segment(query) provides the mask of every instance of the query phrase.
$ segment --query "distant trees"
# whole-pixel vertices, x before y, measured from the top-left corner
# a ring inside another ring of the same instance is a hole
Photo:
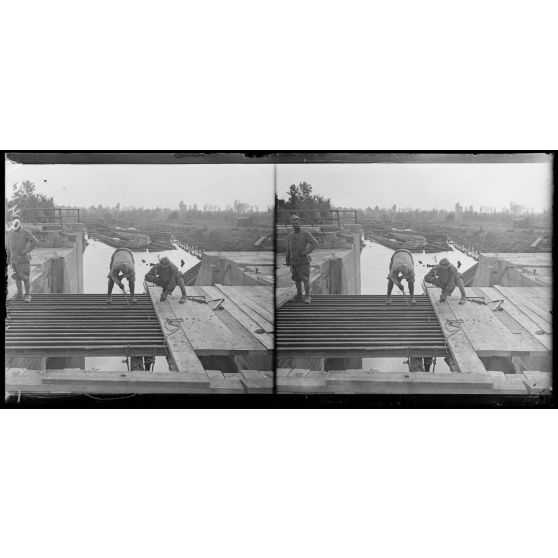
[[[297,185],[291,185],[288,192],[288,198],[286,199],[277,198],[277,205],[279,209],[290,210],[310,210],[319,211],[331,209],[331,200],[322,196],[313,193],[311,185],[306,182],[302,182]]]
[[[38,192],[34,183],[27,180],[19,184],[15,183],[12,187],[11,197],[7,202],[7,208],[8,212],[12,213],[17,210],[22,221],[45,222],[49,222],[53,217],[53,212],[48,210],[55,208],[54,198]]]
[[[331,207],[331,200],[322,196],[313,193],[312,186],[306,182],[302,182],[297,185],[291,185],[289,189],[287,199],[280,198],[276,197],[276,201],[278,217],[278,221],[287,224],[290,222],[290,216],[292,212],[302,211],[311,213],[306,213],[302,216],[303,222],[307,220],[315,223],[328,218]]]

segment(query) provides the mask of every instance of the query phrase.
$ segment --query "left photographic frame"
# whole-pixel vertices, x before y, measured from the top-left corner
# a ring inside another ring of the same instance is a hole
[[[159,395],[214,394],[265,394],[273,392],[274,252],[274,168],[267,164],[226,164],[231,157],[210,156],[202,161],[199,154],[89,153],[7,153],[5,159],[5,235],[7,259],[7,283],[5,349],[5,400],[38,397],[89,396],[101,399],[138,394]]]

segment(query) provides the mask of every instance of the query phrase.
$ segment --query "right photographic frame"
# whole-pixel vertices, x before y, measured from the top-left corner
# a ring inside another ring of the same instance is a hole
[[[276,309],[275,313],[276,389],[277,394],[416,394],[550,396],[552,391],[552,207],[553,155],[548,153],[403,153],[286,154],[275,167],[276,209]]]

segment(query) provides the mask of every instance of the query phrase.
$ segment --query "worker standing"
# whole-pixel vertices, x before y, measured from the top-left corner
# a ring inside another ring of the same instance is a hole
[[[30,287],[30,265],[31,260],[30,253],[38,244],[37,238],[27,229],[21,226],[20,221],[15,221],[14,227],[8,234],[6,245],[8,260],[13,270],[12,278],[16,281],[17,292],[13,299],[16,300],[23,300],[26,302],[31,302]],[[22,283],[25,288],[25,294],[23,294]]]
[[[444,302],[447,297],[451,295],[456,286],[458,287],[461,294],[459,304],[465,304],[466,300],[466,295],[462,277],[457,268],[449,262],[448,258],[443,258],[438,265],[434,266],[425,277],[424,281],[442,289],[442,292],[440,298],[440,302]]]
[[[114,284],[124,291],[124,284],[121,282],[126,278],[128,281],[132,304],[137,304],[137,300],[135,297],[135,266],[133,254],[128,248],[118,248],[112,255],[110,263],[110,268],[108,276],[108,283],[107,304],[111,304],[112,300],[111,296]]]
[[[294,214],[291,219],[293,230],[287,238],[287,242],[286,265],[290,266],[292,279],[295,283],[297,291],[297,295],[294,301],[303,301],[309,305],[311,301],[310,288],[310,253],[318,246],[318,242],[309,231],[302,230],[301,225],[301,219]],[[302,294],[302,284],[304,284],[304,298]]]
[[[414,295],[414,282],[415,278],[414,269],[414,262],[413,257],[410,251],[403,249],[399,249],[394,252],[390,261],[390,267],[388,276],[387,295],[386,305],[391,305],[391,295],[394,284],[404,293],[404,288],[401,281],[406,280],[408,284],[411,302],[413,304],[417,304]]]
[[[162,257],[158,264],[154,265],[146,275],[145,280],[163,288],[160,299],[161,302],[165,301],[178,285],[181,291],[182,295],[179,301],[181,303],[185,303],[187,298],[183,276],[177,266],[170,261],[168,257]]]

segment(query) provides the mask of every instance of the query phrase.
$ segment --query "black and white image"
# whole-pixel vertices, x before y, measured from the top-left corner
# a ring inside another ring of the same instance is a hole
[[[550,394],[552,365],[552,208],[552,157],[542,154],[480,157],[464,154],[449,156],[403,154],[388,154],[380,162],[365,164],[295,164],[277,165],[276,343],[277,359],[277,389],[279,393],[452,394]]]
[[[7,397],[74,395],[96,397],[142,394],[226,394],[271,393],[273,382],[273,165],[109,164],[23,164],[6,159],[6,246],[8,270],[5,360]]]

